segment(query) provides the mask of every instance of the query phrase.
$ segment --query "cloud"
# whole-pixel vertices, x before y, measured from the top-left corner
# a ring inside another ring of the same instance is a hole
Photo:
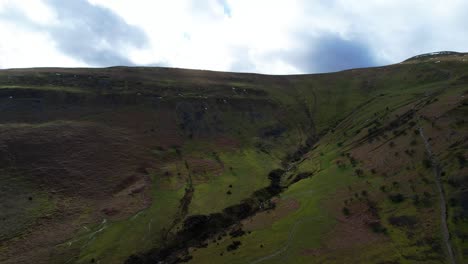
[[[124,20],[109,9],[99,6],[91,4],[84,0],[60,1],[62,0],[47,0],[46,3],[54,14],[54,21],[48,24],[40,24],[34,21],[23,11],[11,6],[2,12],[9,15],[3,16],[3,20],[9,21],[26,28],[34,32],[40,31],[46,33],[54,43],[56,48],[63,53],[73,58],[84,62],[88,65],[95,66],[133,65],[132,60],[125,55],[128,50],[132,48],[144,48],[147,43],[147,38],[145,33],[138,27],[127,24]]]
[[[252,60],[249,54],[249,49],[245,48],[246,47],[242,47],[237,49],[233,49],[233,53],[232,56],[234,59],[231,63],[230,67],[229,68],[230,71],[239,72],[255,72],[256,70],[255,65]]]
[[[56,12],[60,24],[54,26],[48,29],[49,33],[55,41],[58,48],[65,53],[73,57],[84,61],[89,64],[99,66],[122,65],[132,65],[133,63],[124,55],[127,48],[143,48],[147,41],[145,33],[137,27],[128,24],[120,17],[110,10],[106,8],[91,4],[86,1],[80,0],[65,1],[59,0],[48,0],[47,2]]]
[[[231,7],[230,7],[229,3],[225,0],[218,0],[218,2],[223,8],[224,14],[228,16],[229,17],[231,17],[232,13]]]
[[[0,0],[0,67],[67,66],[154,65],[164,65],[173,67],[280,74],[321,72],[396,63],[417,54],[441,50],[465,51],[468,41],[467,12],[468,2],[464,0],[413,0],[374,1],[370,0],[277,0],[273,1],[253,0],[134,0],[130,1],[114,0],[30,0],[26,1]]]
[[[354,68],[369,67],[378,65],[378,62],[374,55],[372,48],[367,44],[357,40],[346,39],[337,34],[331,33],[324,33],[314,37],[302,37],[301,39],[306,45],[300,50],[296,52],[283,54],[284,59],[297,66],[303,72],[332,72]]]

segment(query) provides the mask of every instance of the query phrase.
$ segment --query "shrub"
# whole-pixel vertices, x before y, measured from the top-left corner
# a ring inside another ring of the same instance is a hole
[[[420,204],[420,200],[419,195],[415,195],[412,197],[413,203],[413,204],[417,206],[418,205]]]
[[[351,214],[350,210],[346,207],[344,207],[342,208],[342,212],[345,216],[349,216]]]
[[[229,251],[233,251],[237,249],[238,249],[238,248],[241,244],[241,242],[239,241],[234,241],[229,245],[227,246],[226,250]]]
[[[378,233],[382,233],[386,234],[387,233],[387,229],[384,227],[382,225],[380,221],[374,221],[376,222],[372,222],[368,224],[373,232]]]
[[[379,218],[379,217],[378,213],[379,209],[377,206],[377,203],[371,200],[367,200],[368,211],[373,215],[371,216],[377,217],[375,218]]]
[[[394,203],[400,203],[404,201],[405,199],[405,198],[402,194],[398,193],[400,194],[390,195],[389,194],[389,199]]]
[[[232,231],[229,233],[230,236],[234,238],[236,237],[240,237],[244,235],[245,233],[246,232],[241,229],[237,229]]]
[[[449,202],[450,207],[454,207],[458,205],[458,203],[456,199],[455,198],[451,198],[450,197]]]
[[[457,153],[457,159],[459,163],[460,169],[464,168],[466,165],[466,159],[463,154],[459,153],[458,155]]]
[[[388,218],[389,223],[394,226],[401,227],[413,228],[414,227],[418,224],[418,222],[417,218],[410,216],[402,215],[404,216],[393,216]]]
[[[432,162],[428,159],[423,159],[423,160],[422,162],[424,167],[428,169],[432,167]]]
[[[360,177],[363,176],[364,172],[362,169],[356,169],[355,172],[356,175]]]

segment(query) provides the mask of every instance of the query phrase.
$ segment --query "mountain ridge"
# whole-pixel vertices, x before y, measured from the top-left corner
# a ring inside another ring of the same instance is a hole
[[[217,73],[238,74],[268,76],[296,76],[311,75],[332,74],[337,72],[350,71],[362,69],[376,68],[387,67],[399,64],[398,61],[397,63],[385,65],[346,69],[338,71],[330,72],[311,73],[291,74],[272,74],[249,72],[220,71],[215,70],[188,68],[173,67],[159,66],[146,66],[142,65],[130,66],[126,66],[120,65],[104,67],[35,67],[13,68],[8,68],[0,69],[5,71],[38,70],[43,70],[47,71],[56,70],[88,70],[111,69],[138,69],[143,70],[148,69],[152,69],[190,71],[210,72]],[[400,63],[408,62],[423,58],[433,58],[438,56],[447,57],[457,56],[461,57],[466,55],[468,58],[468,53],[464,52],[448,51],[439,51],[437,52],[432,52],[416,55],[404,60]]]

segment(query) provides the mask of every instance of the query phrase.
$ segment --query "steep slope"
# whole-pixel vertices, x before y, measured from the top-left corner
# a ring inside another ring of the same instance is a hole
[[[442,53],[414,58],[397,65],[316,75],[274,76],[155,68],[57,69],[0,70],[0,188],[3,198],[0,204],[0,263],[148,263],[188,261],[194,263],[462,263],[468,259],[466,191],[466,156],[468,72],[467,55]]]

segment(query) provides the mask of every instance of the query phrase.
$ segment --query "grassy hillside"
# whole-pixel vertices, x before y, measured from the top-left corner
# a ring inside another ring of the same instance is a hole
[[[0,222],[0,263],[176,263],[181,262],[200,263],[462,263],[468,260],[468,209],[467,138],[468,55],[445,53],[416,57],[397,65],[316,75],[275,76],[159,68],[55,69],[53,68],[0,70]]]

